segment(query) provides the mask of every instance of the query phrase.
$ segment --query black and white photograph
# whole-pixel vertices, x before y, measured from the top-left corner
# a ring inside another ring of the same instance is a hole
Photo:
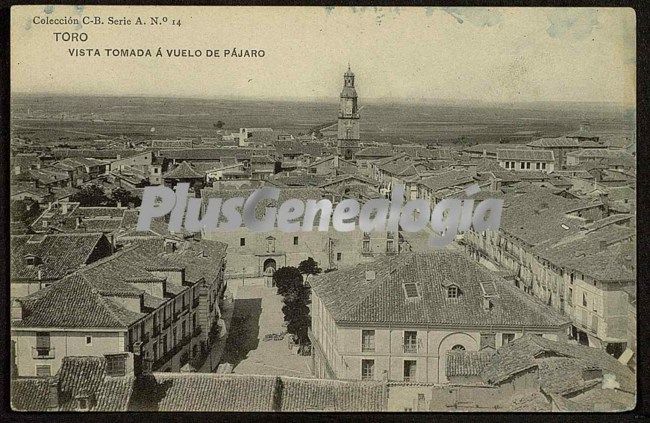
[[[637,326],[636,143],[637,19],[635,9],[622,7],[380,7],[23,5],[11,7],[9,172],[9,289],[10,403],[14,412],[560,412],[626,412],[637,407]]]

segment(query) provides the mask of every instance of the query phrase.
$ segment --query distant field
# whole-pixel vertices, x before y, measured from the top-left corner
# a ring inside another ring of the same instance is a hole
[[[76,143],[91,140],[124,136],[136,139],[183,138],[215,136],[215,123],[220,120],[225,123],[224,129],[236,131],[241,127],[269,127],[297,134],[336,120],[338,104],[334,103],[314,102],[184,99],[112,97],[20,96],[13,96],[12,101],[12,135],[45,144],[64,142]],[[442,105],[369,103],[362,109],[361,128],[363,140],[386,141],[396,143],[437,141],[441,143],[461,142],[465,143],[496,142],[502,139],[508,142],[522,142],[541,136],[556,136],[578,129],[581,121],[586,120],[590,122],[592,130],[630,135],[634,128],[633,112],[602,104],[539,103],[531,105]]]

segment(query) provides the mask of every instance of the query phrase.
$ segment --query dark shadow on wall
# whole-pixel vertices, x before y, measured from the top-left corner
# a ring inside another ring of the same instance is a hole
[[[262,310],[261,306],[262,302],[262,298],[254,298],[252,299],[236,299],[234,302],[234,311],[226,344],[221,360],[222,363],[231,363],[234,369],[241,361],[245,359],[250,351],[257,349],[259,342],[259,336],[260,328],[259,321]]]

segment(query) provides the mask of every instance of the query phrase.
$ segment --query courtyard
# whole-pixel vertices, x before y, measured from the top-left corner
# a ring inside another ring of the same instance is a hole
[[[229,333],[220,363],[230,363],[233,367],[233,373],[246,374],[260,374],[302,377],[312,377],[309,365],[311,360],[310,356],[297,355],[295,346],[290,351],[288,336],[281,340],[264,340],[265,335],[283,333],[287,328],[283,326],[282,299],[276,292],[276,288],[266,287],[261,280],[247,280],[243,285],[241,280],[228,280],[229,289],[233,292],[234,300],[234,309]]]

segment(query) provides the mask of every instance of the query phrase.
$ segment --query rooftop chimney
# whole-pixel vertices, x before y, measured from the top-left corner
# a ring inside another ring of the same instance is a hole
[[[58,384],[56,378],[52,378],[49,382],[48,387],[48,402],[47,411],[58,411],[59,405]]]
[[[19,300],[13,299],[12,298],[11,309],[11,321],[14,322],[18,322],[22,321],[23,316],[23,312],[22,305]]]
[[[489,311],[492,307],[493,305],[490,298],[486,297],[483,297],[482,302],[483,311],[484,310]]]

